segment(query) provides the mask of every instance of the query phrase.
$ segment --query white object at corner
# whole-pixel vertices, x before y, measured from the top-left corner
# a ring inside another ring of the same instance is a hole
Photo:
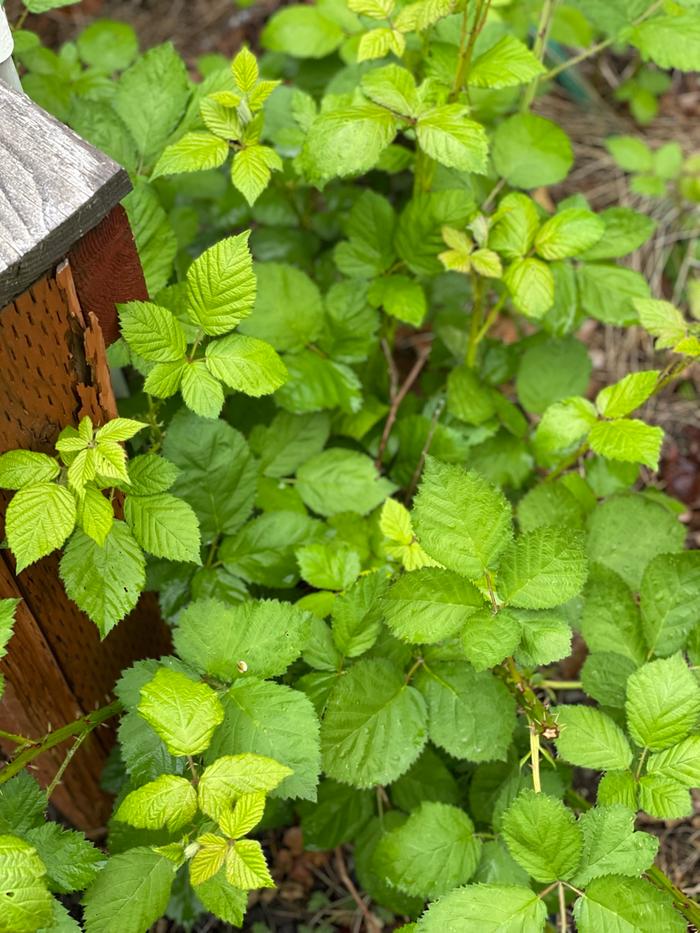
[[[14,46],[13,38],[4,8],[0,6],[0,80],[2,80],[11,87],[17,90],[21,90],[21,84],[16,69],[12,60],[12,53]]]

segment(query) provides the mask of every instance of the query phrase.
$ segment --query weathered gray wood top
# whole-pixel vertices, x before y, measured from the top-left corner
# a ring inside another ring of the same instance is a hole
[[[0,309],[62,258],[77,240],[100,221],[131,189],[130,181],[124,169],[100,151],[94,148],[23,95],[11,89],[0,80]]]

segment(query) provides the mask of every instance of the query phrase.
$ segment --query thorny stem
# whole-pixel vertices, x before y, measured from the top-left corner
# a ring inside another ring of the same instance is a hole
[[[549,704],[538,697],[531,683],[518,668],[513,658],[509,657],[495,671],[501,676],[523,713],[527,716],[531,729],[535,728],[538,734],[548,740],[556,738],[559,734],[559,727],[549,708]]]
[[[390,394],[390,409],[384,427],[375,462],[377,470],[381,469],[382,460],[392,429],[397,417],[399,407],[418,377],[426,362],[431,352],[431,343],[422,345],[417,351],[417,357],[414,364],[400,388],[396,390],[397,380],[394,376],[395,370],[395,365],[392,358],[390,368],[390,381],[391,385]]]
[[[466,76],[468,75],[475,43],[486,22],[490,6],[491,0],[477,0],[472,28],[468,29],[468,23],[470,4],[466,2],[463,15],[457,66],[449,100],[453,101],[457,98],[464,85]]]
[[[86,730],[79,734],[75,741],[67,753],[64,759],[51,782],[48,786],[45,793],[47,802],[50,801],[52,794],[60,782],[66,769],[74,756],[90,732]]]
[[[411,680],[416,670],[424,664],[424,659],[420,656],[414,663],[407,673],[405,677],[405,682],[408,684]]]
[[[675,885],[671,881],[658,866],[652,865],[645,873],[648,880],[667,893],[672,897],[674,905],[687,921],[697,929],[700,929],[700,905]]]
[[[534,55],[541,63],[544,57],[548,37],[552,22],[557,0],[544,0],[533,48]],[[536,76],[525,89],[522,100],[520,109],[523,113],[528,111],[535,97],[539,82],[539,76]]]
[[[24,736],[2,730],[0,730],[0,740],[8,741],[20,746],[32,745],[32,740]]]
[[[48,733],[43,737],[37,740],[30,740],[30,746],[23,750],[11,761],[0,770],[0,785],[6,782],[43,753],[75,736],[87,735],[97,727],[122,711],[123,707],[118,700],[56,730]]]

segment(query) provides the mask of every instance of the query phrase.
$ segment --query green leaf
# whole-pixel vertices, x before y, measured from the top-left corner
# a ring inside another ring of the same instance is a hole
[[[596,414],[594,406],[587,399],[574,397],[550,405],[544,413],[535,433],[535,443],[538,450],[544,454],[551,454],[572,447],[584,438],[596,421]]]
[[[677,69],[690,72],[700,70],[700,18],[692,12],[679,15],[656,16],[634,27],[628,40],[641,51],[643,59],[652,61],[662,68]]]
[[[389,783],[399,777],[417,758],[427,739],[426,707],[423,699],[416,689],[408,685],[400,671],[387,660],[365,660],[357,663],[339,679],[331,692],[321,730],[321,743],[324,769],[330,778],[361,788]]]
[[[276,12],[264,28],[261,37],[262,44],[267,49],[274,52],[283,52],[299,58],[323,58],[335,50],[345,38],[341,28],[332,20],[323,15],[320,8],[294,5]]]
[[[656,655],[667,656],[683,648],[691,631],[697,623],[697,605],[700,598],[700,554],[694,550],[687,553],[660,555],[649,563],[643,575],[640,591],[640,604],[644,634],[648,646]]]
[[[178,468],[167,460],[155,454],[141,454],[129,460],[128,469],[130,484],[129,491],[132,495],[141,496],[152,495],[167,491],[175,482],[179,473]]]
[[[662,349],[673,347],[687,335],[687,325],[682,314],[672,303],[648,298],[635,298],[633,303],[643,327],[651,334],[656,337],[656,349]]]
[[[257,435],[258,440],[254,448],[260,459],[260,470],[266,476],[277,478],[291,476],[309,457],[321,452],[325,445],[330,432],[330,419],[326,413],[295,415],[284,412],[279,412],[267,427],[261,429]]]
[[[174,395],[181,386],[184,373],[188,366],[188,362],[184,359],[166,363],[156,363],[147,376],[144,385],[144,392],[157,398],[165,399]]]
[[[634,812],[638,809],[637,797],[638,793],[638,784],[633,774],[629,771],[609,771],[602,776],[598,786],[597,795],[598,805],[615,805],[619,804]]]
[[[331,850],[344,843],[354,840],[371,818],[374,811],[373,791],[359,791],[331,780],[323,779],[318,786],[318,801],[314,804],[302,802],[298,808],[301,819],[305,850]]]
[[[647,761],[647,774],[654,774],[664,779],[677,782],[688,788],[700,786],[700,735],[692,735],[681,742],[650,756]]]
[[[688,790],[683,784],[659,774],[654,773],[642,776],[639,781],[639,807],[657,819],[668,820],[685,819],[691,816],[694,810],[693,801]]]
[[[225,871],[227,879],[231,884],[244,890],[250,890],[256,888],[274,887],[275,883],[270,875],[260,843],[254,840],[244,839],[236,842],[227,850]]]
[[[348,507],[364,516],[382,503],[396,488],[393,484],[380,476],[370,458],[358,452],[340,448],[330,448],[306,461],[297,472],[297,488],[305,504],[314,511],[325,516],[331,516],[347,511]]]
[[[212,833],[205,833],[197,838],[196,842],[199,847],[190,862],[189,867],[189,881],[195,887],[207,881],[218,873],[224,864],[229,845],[225,837]]]
[[[653,168],[653,158],[651,150],[641,138],[625,135],[609,137],[605,142],[606,147],[616,162],[624,171],[637,173],[642,172],[650,172]]]
[[[234,187],[242,193],[249,205],[253,205],[268,185],[271,178],[272,171],[280,171],[283,166],[282,160],[275,150],[263,145],[254,144],[249,145],[235,153],[231,169],[231,179]]]
[[[534,667],[549,664],[569,656],[571,652],[572,632],[567,622],[553,614],[544,612],[515,610],[514,614],[521,623],[521,642],[516,653],[516,659],[519,664],[529,667]]]
[[[388,270],[395,258],[393,240],[396,223],[396,215],[393,207],[387,199],[368,189],[363,192],[353,205],[344,228],[349,240],[339,243],[334,252],[336,264],[342,273],[353,278],[369,278],[383,273]],[[375,75],[384,69],[380,69],[369,73]]]
[[[155,780],[140,787],[128,794],[122,801],[116,811],[114,818],[138,828],[157,829],[164,827],[174,832],[192,821],[197,809],[197,794],[191,783],[185,778],[174,775],[162,774]]]
[[[645,279],[634,270],[600,263],[580,266],[577,273],[581,306],[585,312],[603,323],[619,326],[627,326],[637,323],[636,300],[649,298],[649,287]]]
[[[104,858],[103,854],[89,842],[81,833],[65,829],[53,822],[47,822],[28,831],[25,838],[36,850],[46,870],[48,887],[53,892],[66,894],[87,887],[94,879]]]
[[[270,600],[248,601],[235,606],[226,605],[213,598],[191,602],[178,617],[178,624],[173,637],[177,653],[184,661],[202,674],[228,683],[239,676],[241,662],[245,663],[248,676],[264,678],[280,676],[301,653],[310,635],[310,616],[291,604]]]
[[[568,208],[560,211],[545,222],[536,235],[535,244],[536,250],[541,257],[548,260],[558,260],[577,255],[590,248],[602,237],[605,227],[604,222],[595,214],[589,210],[578,208]]]
[[[256,285],[248,243],[249,231],[223,239],[200,255],[190,266],[187,273],[187,291],[188,313],[192,321],[198,325],[205,334],[217,336],[227,333],[251,313],[255,299]]]
[[[296,555],[302,578],[313,587],[332,590],[346,590],[358,577],[361,570],[361,561],[358,552],[347,543],[333,541],[315,543],[296,549]]]
[[[13,450],[0,455],[0,488],[12,490],[18,490],[24,487],[41,483],[47,483],[59,476],[60,468],[56,459],[47,455],[27,450]]]
[[[473,579],[479,578],[487,567],[492,566],[512,537],[511,507],[501,492],[474,472],[468,472],[460,467],[442,463],[428,456],[419,490],[414,503],[413,517],[421,545],[429,555],[448,568]]]
[[[135,178],[133,191],[125,198],[124,203],[133,232],[149,292],[155,294],[166,285],[171,276],[172,268],[178,249],[178,242],[171,223],[153,187],[144,179]]]
[[[255,397],[270,394],[284,384],[287,374],[286,367],[274,349],[264,341],[236,334],[209,343],[206,350],[206,365],[210,372],[229,387]]]
[[[505,686],[490,673],[477,673],[465,662],[432,662],[417,675],[416,684],[427,701],[429,716],[429,733],[431,741],[456,758],[479,762],[505,759],[515,725],[515,704]],[[459,729],[455,729],[455,721],[460,723]]]
[[[524,314],[535,319],[541,319],[551,307],[554,301],[554,279],[550,268],[543,262],[535,258],[530,257],[525,259],[518,259],[507,268],[503,276],[503,280],[508,289],[515,307]]]
[[[654,232],[656,225],[652,218],[625,207],[611,207],[599,213],[599,218],[605,223],[605,231],[600,240],[580,257],[588,261],[613,259],[627,255],[642,246]]]
[[[184,674],[160,667],[154,678],[142,688],[138,712],[163,740],[172,755],[198,755],[209,747],[213,733],[224,717],[224,712],[216,693],[206,684],[193,681]]]
[[[124,507],[125,518],[135,538],[142,548],[155,556],[175,561],[188,561],[200,564],[200,535],[196,515],[188,503],[168,493],[160,493],[155,495],[145,496],[127,496]]]
[[[21,489],[15,494],[5,512],[5,530],[9,546],[15,556],[17,573],[63,545],[75,526],[77,516],[75,499],[68,489],[53,483],[41,482]]]
[[[272,792],[273,797],[315,799],[320,765],[317,718],[310,700],[301,692],[284,685],[245,678],[235,682],[222,699],[225,713],[224,721],[217,731],[207,755],[207,761],[211,762],[221,755],[233,752],[248,752],[269,757],[286,766],[293,772]]]
[[[449,373],[447,379],[447,408],[449,413],[460,420],[472,425],[480,425],[492,418],[496,412],[495,394],[493,390],[482,382],[471,367],[460,365],[453,368]]]
[[[545,73],[543,65],[521,41],[510,35],[505,35],[473,61],[466,80],[469,85],[491,89],[511,87],[530,82],[536,77]]]
[[[505,610],[495,614],[489,610],[484,609],[471,617],[461,633],[460,642],[466,656],[476,671],[484,671],[493,667],[515,652],[521,638],[521,627],[517,620]]]
[[[560,733],[556,743],[559,756],[576,766],[602,770],[625,770],[632,762],[632,751],[623,731],[610,717],[593,707],[564,705],[557,708]]]
[[[516,379],[516,388],[519,402],[530,412],[541,414],[552,404],[572,397],[582,395],[586,392],[591,371],[591,361],[586,346],[574,337],[566,337],[562,339],[551,339],[536,343],[526,349],[521,358]]]
[[[646,833],[634,831],[635,812],[621,805],[614,805],[609,807],[597,807],[583,814],[578,822],[584,839],[581,866],[573,881],[577,887],[587,887],[593,879],[614,874],[637,877],[652,865],[659,846],[658,837]]]
[[[172,491],[191,505],[199,521],[203,543],[208,544],[218,535],[235,533],[252,512],[255,497],[257,478],[256,464],[242,435],[223,421],[206,421],[183,409],[174,416],[169,425],[163,449],[165,456],[181,470]]]
[[[658,369],[634,373],[630,373],[618,382],[601,390],[596,397],[596,405],[601,415],[606,418],[617,418],[624,417],[643,404],[653,393],[657,386],[660,375]]]
[[[316,118],[307,135],[302,153],[302,160],[321,181],[334,177],[343,177],[362,174],[374,167],[381,153],[394,139],[397,129],[397,120],[387,109],[368,103],[324,112]]]
[[[502,833],[511,855],[535,880],[548,883],[559,879],[566,880],[573,876],[580,864],[583,841],[581,830],[576,824],[574,814],[560,801],[546,794],[523,790],[502,817]]]
[[[593,652],[588,655],[581,670],[582,687],[585,693],[603,705],[620,709],[624,707],[626,696],[626,683],[629,676],[637,667],[634,661],[625,655],[611,652]]]
[[[147,169],[152,166],[167,140],[184,113],[189,92],[188,79],[183,61],[169,42],[151,49],[137,59],[124,73],[118,83],[113,105],[133,137],[141,157],[142,166]]]
[[[169,310],[152,303],[141,301],[132,301],[119,306],[119,312],[121,332],[132,351],[147,360],[155,362],[175,362],[183,359],[186,351],[186,342],[185,335],[179,322]]]
[[[53,912],[52,899],[46,886],[46,870],[34,847],[28,842],[13,835],[0,835],[0,932],[5,933],[33,933],[41,926],[50,924]]]
[[[298,582],[299,576],[295,553],[296,548],[303,543],[316,539],[320,532],[320,524],[303,513],[287,511],[275,511],[259,516],[246,524],[235,536],[224,539],[218,550],[218,557],[227,570],[249,582],[277,588],[291,588]]]
[[[134,608],[145,583],[145,560],[142,552],[124,522],[114,521],[102,547],[80,530],[71,537],[60,563],[60,574],[68,596],[93,620],[102,638]]]
[[[265,809],[266,799],[264,793],[252,793],[243,795],[237,800],[231,814],[226,814],[221,820],[222,830],[230,837],[237,839],[247,834],[260,823]]]
[[[485,174],[488,149],[486,133],[482,125],[465,117],[467,108],[459,104],[447,104],[432,108],[420,114],[416,126],[416,136],[420,147],[429,156],[445,166],[468,172]]]
[[[226,755],[218,758],[204,770],[197,786],[198,805],[202,812],[217,822],[232,809],[233,803],[240,798],[250,795],[265,795],[276,789],[291,773],[290,769],[276,761],[262,755],[245,753],[246,754]]]
[[[513,186],[528,189],[555,184],[565,179],[573,162],[573,155],[570,142],[566,134],[554,123],[542,117],[532,114],[517,114],[500,123],[494,134],[492,156],[496,171]]]
[[[506,604],[529,609],[544,609],[560,605],[579,594],[587,578],[587,561],[582,535],[569,530],[543,526],[516,539],[502,555],[498,579],[498,590],[500,596]]]
[[[113,933],[116,927],[123,933],[142,933],[163,915],[168,903],[176,869],[174,863],[150,849],[138,847],[111,857],[85,895],[83,903],[85,907],[84,918],[86,933]]]
[[[225,161],[229,152],[229,146],[226,140],[219,138],[212,133],[204,131],[194,131],[184,135],[175,143],[166,147],[163,151],[155,166],[151,175],[151,180],[161,176],[189,172],[204,171],[221,166]]]
[[[679,552],[684,549],[685,529],[673,514],[657,503],[638,495],[632,494],[615,496],[598,505],[589,518],[588,552],[590,561],[600,563],[619,574],[631,588],[638,592],[644,571],[648,563],[658,554]]]
[[[644,665],[631,675],[627,682],[627,696],[626,711],[629,730],[634,740],[640,747],[658,751],[674,745],[686,737],[696,724],[700,711],[700,687],[681,655],[677,654],[669,658],[653,661]]]
[[[303,271],[282,263],[256,263],[255,270],[258,281],[258,291],[252,315],[240,327],[242,333],[264,340],[279,351],[297,351],[319,338],[323,329],[323,303],[318,287]]]
[[[384,620],[391,630],[401,640],[415,644],[430,644],[439,642],[456,634],[474,614],[484,607],[483,596],[472,583],[452,571],[427,567],[403,575],[390,587],[383,600]]]
[[[664,435],[663,428],[648,425],[638,419],[615,419],[617,420],[596,423],[590,430],[589,439],[591,448],[600,455],[612,460],[644,464],[654,470],[658,468],[660,453]]]
[[[643,636],[639,608],[627,585],[617,574],[599,565],[593,565],[585,593],[585,602],[580,624],[582,634],[591,652],[609,652],[622,655],[631,660],[636,668],[646,659],[647,649]]]
[[[444,933],[452,929],[465,933],[536,933],[543,930],[547,917],[547,909],[544,902],[530,888],[518,885],[474,884],[453,891],[430,905],[417,924],[416,933]]]
[[[397,29],[388,27],[379,27],[364,33],[360,38],[357,48],[357,59],[359,63],[375,59],[382,59],[392,52],[398,57],[402,56],[405,49],[405,38]]]
[[[662,930],[666,933],[685,933],[686,923],[674,909],[669,896],[643,879],[610,876],[593,880],[584,895],[577,900],[574,906],[574,916],[580,933],[600,933],[604,930]]]
[[[226,922],[242,928],[247,907],[248,897],[247,893],[231,884],[226,878],[224,868],[220,872],[203,883],[194,886],[195,893],[205,909]]]
[[[80,57],[84,63],[109,73],[124,70],[138,54],[138,38],[132,26],[127,23],[105,20],[97,20],[86,27],[78,36],[76,42]]]
[[[345,593],[340,595],[334,600],[332,608],[332,635],[336,646],[344,657],[358,657],[371,648],[378,638],[381,627],[382,599],[389,579],[381,570],[360,577]]]
[[[493,216],[493,222],[489,232],[488,246],[508,259],[522,258],[528,253],[533,244],[540,222],[536,205],[531,198],[518,192],[511,192],[500,200],[497,210]]]
[[[481,843],[474,835],[474,825],[465,812],[457,807],[435,802],[425,802],[411,814],[404,824],[384,835],[380,840],[373,857],[374,869],[390,884],[409,894],[430,898],[439,896],[468,881],[477,867],[481,850]]]
[[[183,400],[190,410],[204,418],[214,419],[219,417],[224,401],[224,393],[218,380],[210,373],[204,360],[196,360],[187,364],[182,371],[181,388]]]
[[[371,100],[399,114],[407,116],[415,116],[419,106],[418,96],[414,77],[408,69],[395,64],[391,64],[386,66],[373,69],[365,73],[362,77],[361,85],[363,93]]]

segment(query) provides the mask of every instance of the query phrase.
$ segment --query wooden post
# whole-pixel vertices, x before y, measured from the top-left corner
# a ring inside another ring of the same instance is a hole
[[[88,414],[99,425],[117,413],[104,347],[119,335],[115,302],[148,297],[126,214],[118,202],[131,189],[126,171],[0,80],[0,452],[22,448],[51,453],[60,428]],[[16,576],[12,556],[4,550],[0,554],[0,597],[21,596],[14,634],[0,668],[7,678],[6,691],[0,706],[1,729],[35,738],[108,702],[118,673],[137,658],[159,655],[169,650],[169,635],[152,601],[142,600],[137,609],[101,642],[96,627],[66,596],[58,576],[58,554],[50,555]],[[99,776],[114,737],[112,729],[99,729],[79,749],[53,799],[64,815],[82,829],[103,827],[111,804],[99,786]],[[52,779],[67,749],[60,747],[38,758],[37,778],[45,784]],[[0,525],[10,495],[0,494]]]

